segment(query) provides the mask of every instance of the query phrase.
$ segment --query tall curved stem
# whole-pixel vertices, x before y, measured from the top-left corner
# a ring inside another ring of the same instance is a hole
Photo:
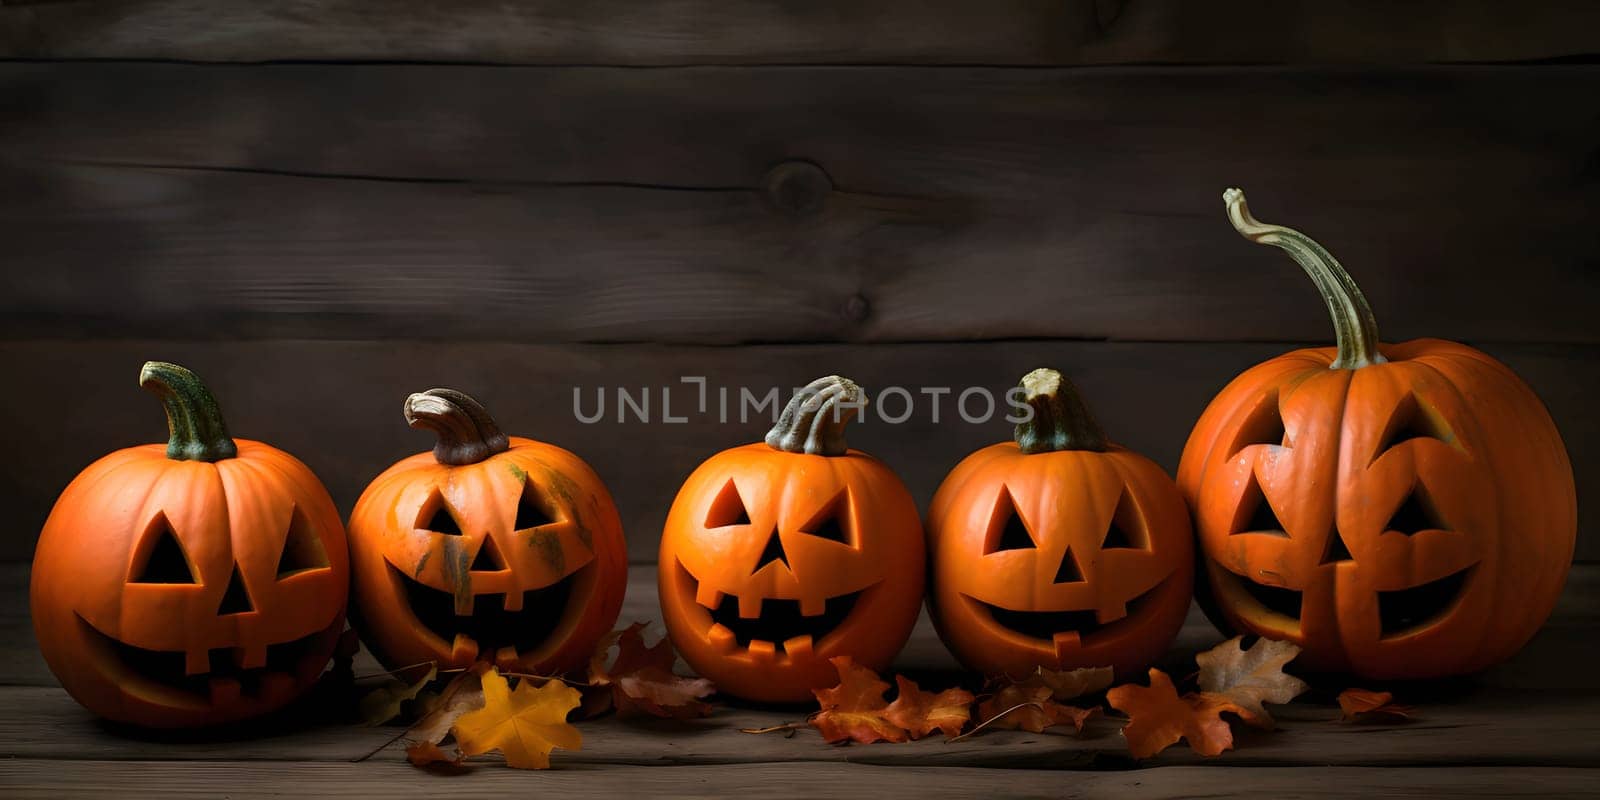
[[[411,395],[406,399],[403,410],[408,425],[413,428],[430,430],[436,434],[437,440],[433,452],[438,463],[456,466],[478,463],[509,448],[509,440],[482,405],[472,397],[454,389],[436,388]]]
[[[158,397],[163,404],[169,428],[169,437],[166,454],[169,459],[213,462],[237,457],[237,447],[230,435],[214,396],[193,372],[181,366],[167,362],[151,361],[144,364],[140,373],[140,386]]]
[[[828,376],[814,381],[796,393],[784,409],[777,422],[764,438],[767,445],[788,452],[842,457],[849,450],[843,433],[845,426],[866,404],[865,394],[857,384],[841,376]]]

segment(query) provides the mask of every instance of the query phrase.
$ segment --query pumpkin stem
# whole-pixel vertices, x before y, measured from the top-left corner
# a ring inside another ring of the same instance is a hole
[[[1229,218],[1236,230],[1246,238],[1259,244],[1276,246],[1286,251],[1305,271],[1317,285],[1329,309],[1335,328],[1337,355],[1330,369],[1356,369],[1388,360],[1378,351],[1379,337],[1375,317],[1362,292],[1336,258],[1318,243],[1299,231],[1286,227],[1261,223],[1251,216],[1242,189],[1228,188],[1223,196]]]
[[[139,383],[142,388],[156,395],[162,401],[168,422],[169,436],[166,453],[168,459],[213,462],[237,457],[237,446],[230,436],[214,396],[193,372],[181,366],[167,362],[149,361],[141,369]]]
[[[408,396],[402,409],[409,427],[433,431],[438,437],[433,452],[438,463],[456,466],[474,464],[509,449],[509,440],[482,405],[467,394],[449,388],[435,388]]]
[[[1069,450],[1103,452],[1110,448],[1102,428],[1087,408],[1075,386],[1055,369],[1039,368],[1022,377],[1020,384],[1032,412],[1032,418],[1015,426],[1014,439],[1023,453],[1029,454]]]
[[[844,456],[849,449],[844,436],[844,427],[867,403],[866,397],[862,389],[851,380],[838,376],[827,376],[816,380],[797,392],[784,409],[775,425],[766,435],[765,442],[772,448],[788,452],[830,456]]]

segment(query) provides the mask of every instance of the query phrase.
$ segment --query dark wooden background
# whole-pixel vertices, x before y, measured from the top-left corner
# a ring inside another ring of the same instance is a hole
[[[1315,290],[1282,254],[1241,241],[1222,215],[1221,189],[1243,185],[1262,219],[1298,226],[1327,244],[1363,283],[1390,341],[1428,335],[1467,341],[1508,362],[1544,397],[1568,442],[1583,499],[1600,496],[1600,371],[1600,4],[1586,2],[1366,4],[1064,0],[571,3],[178,0],[2,1],[0,11],[0,356],[6,372],[0,489],[13,521],[0,560],[25,560],[56,492],[86,463],[115,448],[164,437],[159,407],[135,387],[139,363],[152,357],[188,363],[212,383],[238,435],[271,441],[308,461],[347,510],[368,478],[427,441],[404,427],[398,407],[407,392],[449,384],[479,395],[509,430],[554,441],[584,454],[608,481],[622,508],[634,561],[649,561],[677,481],[714,450],[759,437],[765,425],[578,423],[571,391],[669,385],[686,375],[762,391],[838,371],[867,385],[1006,387],[1033,366],[1057,365],[1085,388],[1114,437],[1173,468],[1189,427],[1212,394],[1241,369],[1297,344],[1326,342],[1331,332]],[[1009,435],[1006,424],[955,424],[949,399],[936,426],[924,404],[905,426],[869,420],[852,440],[898,467],[921,501],[969,450]],[[1600,560],[1600,532],[1580,532],[1579,560]]]

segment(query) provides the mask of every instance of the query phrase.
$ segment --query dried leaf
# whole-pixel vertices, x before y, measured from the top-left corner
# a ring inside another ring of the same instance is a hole
[[[1241,637],[1236,637],[1196,656],[1199,672],[1198,684],[1202,692],[1220,695],[1246,709],[1264,725],[1271,727],[1271,716],[1263,707],[1263,702],[1278,704],[1287,703],[1308,689],[1306,682],[1283,672],[1283,666],[1298,655],[1301,648],[1293,643],[1261,638],[1248,650],[1241,649]]]
[[[1414,709],[1408,706],[1392,704],[1393,697],[1391,693],[1352,688],[1342,691],[1338,697],[1342,721],[1366,724],[1396,724],[1408,721],[1414,713]]]
[[[490,669],[481,679],[484,702],[483,707],[460,716],[452,728],[459,750],[468,757],[498,749],[503,753],[509,766],[525,769],[544,769],[550,766],[549,754],[555,748],[576,750],[581,748],[581,733],[566,721],[568,713],[580,704],[580,692],[560,681],[551,679],[538,688],[529,680],[523,679],[514,690],[497,670]]]
[[[1004,686],[979,704],[978,715],[984,721],[979,725],[1001,729],[1018,729],[1038,733],[1057,725],[1071,724],[1077,732],[1081,732],[1086,722],[1098,713],[1099,707],[1086,709],[1065,705],[1055,701],[1050,687],[1030,678],[1026,683]]]
[[[830,659],[840,674],[840,685],[829,689],[813,690],[822,709],[810,718],[810,724],[818,729],[828,743],[850,741],[865,744],[877,741],[906,742],[909,735],[905,729],[887,719],[888,704],[883,697],[889,687],[873,670],[857,665],[846,655]]]
[[[1050,688],[1054,699],[1060,701],[1065,701],[1109,688],[1114,681],[1114,669],[1108,665],[1103,667],[1081,668],[1069,670],[1052,670],[1040,667],[1021,684],[1035,681]]]
[[[895,701],[888,706],[883,717],[893,724],[906,730],[912,739],[919,739],[938,729],[948,737],[956,736],[970,719],[974,696],[966,690],[954,688],[937,693],[922,691],[916,683],[902,676],[896,676],[899,693]]]
[[[452,756],[433,742],[417,742],[407,747],[407,759],[412,765],[421,767],[436,763],[460,764],[464,756],[458,753]]]
[[[707,716],[713,708],[702,700],[716,690],[710,680],[678,676],[673,672],[676,656],[669,639],[663,636],[654,646],[645,646],[642,632],[647,624],[637,622],[624,629],[615,631],[601,642],[590,662],[589,678],[592,685],[610,688],[610,703],[621,714],[646,714],[659,717],[680,719]],[[606,657],[613,644],[619,650],[615,662],[607,669]],[[604,703],[589,703],[585,710],[592,714],[604,710]]]
[[[479,663],[455,676],[438,695],[419,693],[418,705],[422,707],[421,717],[407,732],[404,737],[409,743],[407,753],[417,764],[415,753],[429,752],[421,745],[438,745],[448,734],[458,718],[484,705],[481,678],[491,668],[486,663]],[[460,761],[459,757],[445,760]]]
[[[1158,669],[1150,669],[1150,687],[1128,684],[1111,689],[1107,694],[1108,704],[1130,716],[1122,731],[1134,758],[1145,758],[1155,755],[1181,739],[1186,740],[1194,751],[1204,756],[1215,756],[1232,747],[1233,739],[1230,724],[1221,718],[1221,713],[1233,713],[1248,723],[1260,725],[1262,721],[1250,710],[1224,695],[1206,692],[1194,693],[1179,697],[1171,678]]]
[[[431,665],[421,679],[411,684],[401,680],[392,678],[366,694],[359,702],[358,712],[363,725],[374,726],[385,723],[399,716],[404,703],[415,699],[418,695],[437,675],[437,666]]]

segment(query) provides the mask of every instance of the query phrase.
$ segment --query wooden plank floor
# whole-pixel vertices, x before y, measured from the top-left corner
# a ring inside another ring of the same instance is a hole
[[[1312,697],[1275,711],[1277,731],[1241,731],[1238,750],[1203,760],[1180,746],[1144,763],[1128,758],[1115,718],[1094,721],[1082,735],[996,732],[948,745],[936,738],[903,745],[827,746],[814,734],[751,736],[737,730],[799,719],[805,712],[720,705],[713,717],[693,722],[598,720],[581,723],[585,749],[555,754],[553,770],[535,774],[502,768],[492,755],[455,774],[411,769],[393,742],[399,728],[360,728],[316,712],[330,704],[308,703],[288,719],[225,735],[151,735],[107,725],[87,715],[58,688],[37,653],[27,613],[27,566],[6,564],[0,571],[0,706],[0,795],[7,798],[76,796],[114,792],[127,797],[315,795],[330,797],[487,796],[498,791],[566,796],[843,796],[1100,796],[1127,798],[1223,794],[1242,797],[1373,795],[1595,796],[1600,787],[1600,673],[1593,669],[1594,637],[1600,627],[1600,566],[1577,566],[1554,620],[1514,661],[1473,678],[1400,689],[1402,698],[1420,707],[1414,723],[1390,728],[1338,724],[1330,695],[1341,686],[1322,684]],[[896,665],[931,688],[955,683],[957,669],[924,619]],[[653,566],[634,566],[623,620],[657,620]],[[1221,637],[1193,614],[1168,662],[1173,670],[1189,669],[1191,655]],[[358,675],[378,670],[364,654],[356,667]]]

